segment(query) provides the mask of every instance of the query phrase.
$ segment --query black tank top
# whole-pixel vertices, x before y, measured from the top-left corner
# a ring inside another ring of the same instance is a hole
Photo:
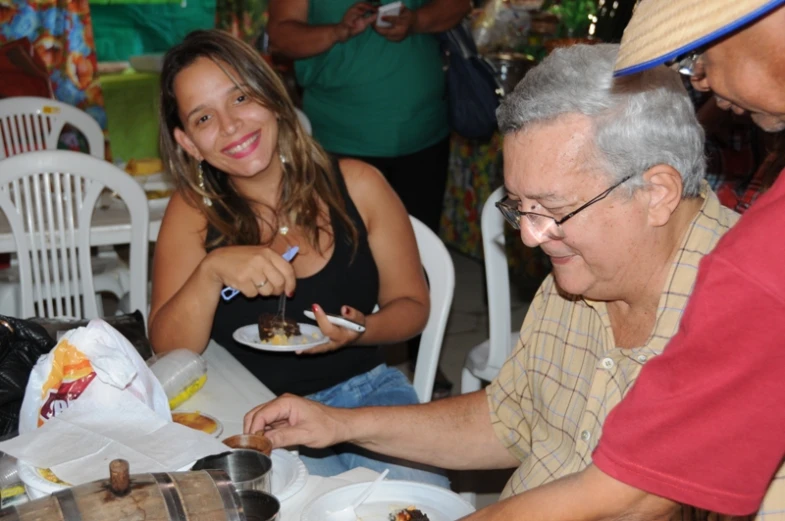
[[[277,313],[279,297],[258,297],[249,299],[240,294],[228,302],[219,300],[210,337],[223,346],[264,384],[277,395],[287,392],[302,396],[323,390],[370,370],[383,362],[378,346],[347,346],[329,353],[314,355],[259,351],[235,342],[232,337],[233,332],[240,327],[257,323],[260,313]],[[341,305],[349,305],[369,316],[378,301],[379,285],[378,271],[371,252],[364,223],[346,188],[345,182],[336,163],[334,167],[348,215],[358,230],[358,246],[353,258],[349,233],[332,210],[331,219],[334,236],[334,251],[324,268],[310,277],[298,278],[294,297],[287,301],[286,316],[302,323],[316,324],[304,316],[302,311],[311,309],[313,303],[317,303],[328,313],[340,315]],[[208,226],[207,243],[217,235],[215,230]]]

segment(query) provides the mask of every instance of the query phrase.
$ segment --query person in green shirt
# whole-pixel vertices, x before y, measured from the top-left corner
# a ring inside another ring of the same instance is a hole
[[[303,108],[311,122],[314,136],[326,150],[335,155],[361,158],[379,169],[400,196],[409,212],[434,230],[438,231],[447,174],[449,132],[443,66],[436,34],[458,24],[471,8],[470,0],[405,0],[398,16],[384,17],[390,27],[380,27],[377,21],[376,7],[368,3],[349,0],[270,0],[268,34],[274,51],[295,60],[295,69],[298,82],[304,89]]]

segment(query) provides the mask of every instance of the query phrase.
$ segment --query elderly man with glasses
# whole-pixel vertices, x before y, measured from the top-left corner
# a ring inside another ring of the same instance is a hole
[[[506,498],[585,468],[599,439],[605,417],[631,387],[643,365],[659,354],[676,330],[695,280],[698,263],[737,220],[737,215],[721,205],[704,180],[703,134],[678,74],[663,67],[615,82],[611,74],[618,47],[600,44],[559,50],[530,72],[502,104],[497,114],[504,137],[504,172],[508,196],[498,207],[528,246],[540,246],[553,262],[553,272],[546,278],[530,306],[514,353],[487,390],[416,406],[345,410],[328,408],[296,397],[283,397],[255,409],[246,416],[245,431],[264,431],[276,447],[300,444],[318,447],[349,441],[370,450],[451,469],[517,468],[502,494]]]

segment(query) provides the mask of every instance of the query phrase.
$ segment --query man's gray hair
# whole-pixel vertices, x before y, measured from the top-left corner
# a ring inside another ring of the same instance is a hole
[[[627,176],[634,176],[627,184],[631,190],[643,185],[642,174],[653,166],[667,163],[682,175],[684,197],[699,196],[701,183],[705,173],[704,132],[697,120],[693,106],[678,73],[664,67],[657,67],[635,75],[613,79],[612,72],[619,45],[597,45],[579,45],[556,50],[539,65],[530,71],[509,95],[505,97],[497,111],[498,126],[504,135],[524,130],[534,123],[548,122],[566,114],[583,114],[591,119],[594,132],[594,143],[600,160],[616,183]]]

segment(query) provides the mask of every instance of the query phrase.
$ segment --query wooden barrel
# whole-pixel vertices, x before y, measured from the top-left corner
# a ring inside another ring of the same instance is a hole
[[[111,463],[111,479],[93,482],[60,491],[46,497],[0,511],[0,521],[245,521],[239,495],[225,472],[209,470],[193,472],[138,474],[129,476],[127,462],[116,460]]]

